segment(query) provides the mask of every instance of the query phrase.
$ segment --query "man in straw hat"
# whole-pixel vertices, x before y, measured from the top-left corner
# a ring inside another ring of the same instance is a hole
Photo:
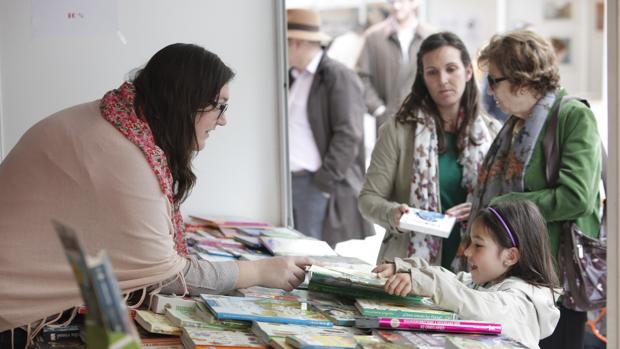
[[[364,172],[363,117],[365,109],[362,97],[361,83],[354,72],[325,55],[321,44],[329,40],[329,36],[320,31],[320,18],[317,12],[304,9],[289,9],[287,13],[288,19],[288,52],[290,84],[288,103],[289,150],[290,166],[292,172],[293,212],[296,229],[306,234],[326,241],[333,246],[338,242],[350,239],[358,239],[374,234],[372,226],[363,219],[357,208],[357,197],[361,189]]]

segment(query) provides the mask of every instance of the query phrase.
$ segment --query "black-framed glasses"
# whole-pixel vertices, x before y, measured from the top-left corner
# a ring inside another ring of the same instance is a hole
[[[220,103],[216,101],[213,101],[211,105],[214,108],[212,109],[202,109],[197,111],[202,112],[208,112],[218,108],[219,112],[217,119],[218,121],[224,113],[225,113],[228,108],[229,104],[227,103]]]
[[[490,88],[493,89],[502,81],[508,80],[508,77],[501,77],[495,78],[495,79],[490,76],[490,74],[487,74],[487,80]]]

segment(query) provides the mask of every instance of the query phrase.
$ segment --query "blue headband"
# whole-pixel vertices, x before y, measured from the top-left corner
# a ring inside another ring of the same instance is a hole
[[[500,214],[492,207],[488,207],[489,210],[495,214],[495,215],[501,223],[508,234],[509,237],[514,247],[517,247],[517,245],[513,236],[508,226]]]

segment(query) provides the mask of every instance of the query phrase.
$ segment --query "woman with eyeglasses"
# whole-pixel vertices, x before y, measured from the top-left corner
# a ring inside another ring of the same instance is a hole
[[[529,200],[537,205],[546,221],[550,236],[550,246],[553,257],[557,257],[561,224],[566,221],[575,221],[582,231],[593,237],[598,236],[600,203],[599,182],[601,175],[601,147],[595,116],[585,104],[575,100],[565,102],[560,109],[560,99],[568,94],[560,85],[560,78],[553,48],[549,42],[533,32],[522,30],[494,36],[480,54],[479,65],[488,72],[489,92],[502,110],[511,115],[498,135],[489,151],[482,167],[472,205],[472,217],[485,206],[502,201]],[[560,321],[553,334],[540,342],[541,348],[583,348],[586,312],[572,310],[560,305],[561,314]],[[557,125],[552,134],[559,151],[559,174],[556,185],[552,187],[546,181],[546,163],[543,147],[543,143],[550,117],[558,108]]]
[[[430,36],[423,41],[417,55],[417,71],[411,91],[402,104],[398,112],[381,127],[359,201],[359,209],[367,219],[386,228],[386,234],[380,250],[377,263],[413,256],[421,257],[430,263],[448,268],[453,264],[461,238],[460,229],[469,216],[470,206],[466,201],[473,189],[480,165],[499,127],[499,123],[480,114],[479,95],[474,76],[470,57],[463,42],[454,33],[442,32]],[[399,228],[399,219],[410,207],[445,213],[456,217],[458,222],[447,239],[410,231]]]
[[[55,219],[75,229],[90,255],[105,248],[123,291],[158,292],[193,295],[226,291],[256,285],[291,290],[304,280],[304,267],[311,262],[308,258],[276,257],[253,262],[241,261],[213,263],[188,256],[180,207],[197,180],[191,166],[192,157],[205,146],[205,141],[216,127],[226,125],[226,110],[229,97],[229,83],[235,74],[216,55],[199,46],[188,44],[172,44],[158,51],[132,81],[106,93],[100,100],[71,107],[46,118],[28,130],[0,165],[0,281],[0,347],[23,347],[26,334],[31,340],[44,323],[58,320],[55,315],[83,304],[79,290],[51,221]]]

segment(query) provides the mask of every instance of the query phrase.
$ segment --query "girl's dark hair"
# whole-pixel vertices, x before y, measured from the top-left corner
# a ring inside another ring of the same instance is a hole
[[[195,132],[195,120],[197,111],[213,105],[218,100],[220,89],[234,77],[232,70],[223,63],[218,56],[197,45],[177,43],[167,46],[156,53],[137,75],[133,82],[136,92],[134,107],[138,115],[145,119],[153,133],[155,142],[165,153],[172,176],[175,205],[185,201],[195,183],[196,177],[192,170],[191,162],[198,143]]]
[[[438,134],[438,149],[440,153],[445,152],[445,132],[436,103],[431,96],[424,81],[424,75],[423,56],[428,53],[442,47],[447,46],[453,47],[460,51],[461,60],[465,69],[472,64],[471,59],[466,47],[462,41],[456,34],[449,32],[440,32],[427,37],[422,43],[417,55],[417,69],[415,79],[410,93],[405,99],[396,115],[396,120],[404,124],[411,124],[412,126],[421,121],[419,115],[421,113],[433,117]],[[472,73],[471,79],[467,82],[462,96],[460,102],[460,106],[464,113],[464,117],[460,122],[459,128],[457,131],[457,145],[462,145],[462,137],[467,137],[464,131],[465,127],[479,114],[479,94],[475,78]],[[471,142],[477,142],[473,139],[470,139]]]
[[[516,276],[533,285],[552,288],[558,287],[559,284],[552,257],[546,223],[535,204],[529,201],[507,201],[490,206],[499,214],[510,230],[520,253],[519,261],[506,272],[505,277]],[[477,214],[476,221],[480,222],[492,232],[495,240],[501,247],[506,248],[514,247],[509,235],[499,218],[488,208],[484,208]]]

